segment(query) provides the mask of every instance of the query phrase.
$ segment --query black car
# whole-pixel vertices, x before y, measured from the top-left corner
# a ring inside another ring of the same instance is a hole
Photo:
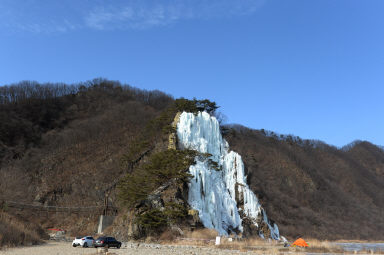
[[[100,237],[95,241],[94,246],[95,248],[100,247],[115,247],[119,249],[121,247],[122,243],[118,241],[113,237],[108,237],[102,236],[104,237]]]

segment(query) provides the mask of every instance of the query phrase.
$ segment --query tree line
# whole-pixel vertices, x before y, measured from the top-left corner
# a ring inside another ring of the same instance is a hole
[[[0,87],[0,165],[3,157],[12,159],[21,158],[25,149],[39,144],[42,134],[50,130],[56,129],[60,129],[68,125],[71,121],[76,119],[94,115],[103,108],[125,102],[130,101],[134,101],[151,107],[155,109],[161,110],[165,108],[174,100],[172,96],[157,90],[149,91],[136,88],[129,85],[114,81],[100,78],[76,84],[54,83],[40,83],[33,81],[24,81],[17,83]]]
[[[160,99],[165,99],[167,102],[172,96],[158,90],[153,90],[151,91],[134,87],[127,84],[122,84],[118,81],[114,81],[101,78],[97,78],[89,81],[71,84],[61,83],[41,83],[34,81],[23,81],[9,85],[0,86],[0,105],[23,103],[33,100],[41,100],[52,99],[72,95],[86,93],[92,91],[102,91],[109,94],[114,93],[118,93],[122,95],[130,97],[147,104],[150,104]]]

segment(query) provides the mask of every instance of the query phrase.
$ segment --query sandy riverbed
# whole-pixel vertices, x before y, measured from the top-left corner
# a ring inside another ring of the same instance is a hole
[[[162,254],[166,255],[199,254],[235,254],[239,253],[244,254],[256,254],[253,252],[243,252],[232,250],[226,250],[208,247],[185,246],[149,244],[129,244],[131,243],[123,245],[121,249],[110,248],[109,251],[119,255],[122,254],[154,255]],[[97,250],[93,248],[72,247],[70,242],[48,242],[47,244],[27,247],[16,248],[12,248],[5,250],[0,250],[0,255],[71,255],[96,254]]]

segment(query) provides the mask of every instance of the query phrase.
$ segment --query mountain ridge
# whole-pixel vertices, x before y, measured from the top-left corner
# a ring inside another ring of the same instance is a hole
[[[341,239],[348,235],[350,239],[369,239],[381,234],[380,229],[384,224],[382,220],[384,201],[384,195],[382,190],[384,178],[384,152],[378,147],[367,142],[358,143],[348,151],[340,150],[322,143],[318,146],[297,144],[291,140],[282,140],[275,137],[267,136],[261,131],[244,128],[232,133],[228,133],[226,137],[232,148],[238,151],[242,156],[248,172],[251,187],[265,204],[270,216],[278,222],[283,222],[281,229],[282,233],[293,236],[297,233],[306,234],[312,233],[317,238],[324,236],[331,236],[335,239]]]
[[[159,91],[144,91],[112,81],[97,79],[68,88],[69,94],[54,93],[50,96],[43,84],[24,82],[16,86],[0,87],[0,128],[1,132],[0,143],[0,188],[3,200],[14,200],[45,205],[61,206],[76,205],[102,205],[105,195],[104,190],[115,183],[108,176],[122,177],[130,168],[121,160],[132,148],[147,124],[162,114],[175,100],[167,94]],[[384,205],[383,184],[384,154],[383,149],[368,142],[355,143],[347,152],[314,140],[306,140],[290,135],[267,135],[266,131],[239,127],[223,126],[222,131],[231,148],[242,156],[249,178],[249,185],[256,194],[272,219],[278,223],[282,235],[290,237],[302,235],[324,239],[384,239],[382,216]],[[97,215],[81,217],[81,224],[72,227],[69,219],[62,219],[57,215],[49,215],[43,218],[36,213],[27,214],[8,208],[8,212],[35,221],[44,227],[64,226],[74,233],[94,231],[97,220]],[[157,149],[166,148],[168,141],[159,136],[155,139],[158,144]],[[114,190],[108,198],[111,205],[120,206]],[[35,88],[34,93],[21,93],[27,88]],[[56,84],[52,89],[65,88],[64,84]],[[341,224],[343,220],[349,224]]]

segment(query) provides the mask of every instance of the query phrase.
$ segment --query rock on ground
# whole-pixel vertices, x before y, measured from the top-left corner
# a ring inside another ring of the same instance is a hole
[[[195,246],[173,245],[145,244],[146,243],[124,243],[122,249],[110,248],[109,251],[113,254],[119,255],[126,254],[149,255],[175,255],[213,254],[211,255],[220,254],[255,254],[251,252],[243,252],[232,250],[225,250],[212,247],[199,247]],[[0,250],[0,255],[77,255],[90,254],[97,255],[97,249],[93,248],[72,247],[71,242],[55,242],[51,241],[46,244],[34,246],[15,248],[10,248],[6,250]]]

